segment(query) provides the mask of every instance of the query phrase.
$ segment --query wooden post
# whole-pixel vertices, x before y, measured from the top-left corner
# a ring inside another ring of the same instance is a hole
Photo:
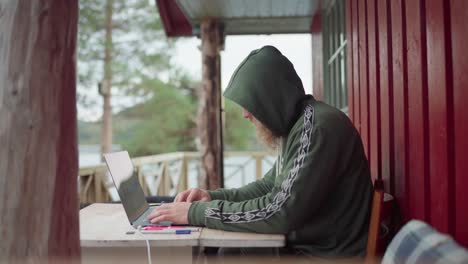
[[[204,19],[201,24],[201,35],[202,43],[201,47],[202,53],[202,76],[203,74],[201,97],[199,112],[198,125],[200,140],[201,166],[200,177],[198,183],[200,188],[209,189],[215,189],[223,186],[223,177],[222,172],[223,162],[222,153],[221,118],[221,98],[220,75],[220,44],[223,38],[218,22],[214,19]]]
[[[91,201],[89,193],[90,193],[90,186],[94,178],[94,176],[92,175],[88,175],[86,176],[81,176],[79,177],[80,187],[79,186],[80,194],[80,203],[87,203]]]
[[[260,155],[255,155],[256,167],[256,179],[261,179],[263,175],[262,172],[262,163],[264,156]]]
[[[189,163],[188,156],[187,158],[185,153],[181,161],[181,169],[177,187],[176,191],[178,193],[187,189],[188,187],[188,167]]]
[[[166,162],[166,167],[164,175],[163,190],[163,195],[165,196],[169,196],[170,194],[172,182],[172,176],[171,174],[169,162]]]
[[[98,173],[97,172],[94,176],[94,187],[95,201],[99,203],[100,203],[104,202],[102,192],[102,180],[103,176],[104,176],[102,172]]]
[[[40,1],[18,0],[2,0],[0,4],[0,199],[0,262],[18,260],[25,262],[61,258],[79,260],[80,252],[77,185],[78,165],[76,103],[76,45],[78,14],[78,0],[63,1],[45,0]]]
[[[165,190],[166,182],[165,184],[167,173],[167,168],[168,170],[167,163],[165,162],[163,162],[161,166],[159,181],[157,183],[157,194],[155,195],[162,196],[167,195],[165,194]]]

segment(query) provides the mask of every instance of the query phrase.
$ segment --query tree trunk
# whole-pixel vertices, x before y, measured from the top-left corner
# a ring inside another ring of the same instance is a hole
[[[45,0],[40,1],[18,0],[2,0],[0,4],[0,235],[0,262],[8,261],[13,259],[62,257],[79,259],[80,250],[79,237],[77,180],[78,166],[76,103],[76,44],[78,17],[78,0],[61,1]]]
[[[113,45],[112,40],[112,28],[113,4],[113,0],[107,0],[106,7],[106,27],[105,42],[104,67],[104,80],[102,84],[103,106],[102,126],[101,139],[101,154],[111,152],[112,146],[112,116],[111,97],[112,75],[112,69],[111,65],[112,61],[112,49]],[[101,159],[103,158],[101,155]]]
[[[198,121],[198,125],[200,141],[201,167],[199,181],[199,187],[207,189],[215,189],[223,187],[223,155],[221,129],[221,98],[220,75],[220,57],[219,53],[221,37],[217,21],[213,19],[206,19],[201,23],[202,55],[202,73],[203,77],[202,82],[202,87]]]

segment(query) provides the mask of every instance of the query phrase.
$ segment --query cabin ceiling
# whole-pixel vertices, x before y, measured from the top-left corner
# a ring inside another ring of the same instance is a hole
[[[224,26],[224,33],[227,35],[250,34],[268,34],[291,33],[310,33],[311,20],[318,8],[318,0],[217,0],[177,0],[177,4],[186,17],[189,21],[195,31],[199,28],[200,23],[204,18],[209,17],[217,18]]]

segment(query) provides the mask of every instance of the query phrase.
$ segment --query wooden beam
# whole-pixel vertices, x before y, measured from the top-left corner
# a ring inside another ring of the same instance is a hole
[[[202,76],[203,74],[201,96],[198,120],[198,125],[200,141],[201,165],[201,171],[199,181],[199,187],[207,189],[216,189],[223,186],[222,165],[223,167],[221,128],[221,98],[220,75],[220,46],[222,35],[220,31],[218,22],[214,19],[209,18],[202,21],[201,26],[201,35],[202,43],[201,47],[202,55]]]
[[[78,14],[78,0],[61,1],[45,0],[40,1],[16,0],[5,0],[0,2],[0,147],[0,227],[1,241],[0,252],[0,262],[21,259],[47,259],[56,257],[79,260],[80,251],[79,242],[77,177],[78,173],[78,160],[76,116],[76,45]]]

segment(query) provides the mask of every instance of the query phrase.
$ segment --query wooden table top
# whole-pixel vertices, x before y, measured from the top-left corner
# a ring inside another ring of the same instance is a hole
[[[152,246],[167,247],[200,246],[229,247],[281,247],[285,246],[285,239],[284,235],[273,235],[249,233],[230,232],[206,228],[202,228],[200,232],[193,232],[187,235],[165,234],[146,234],[142,235],[136,232],[133,234],[125,234],[129,231],[134,231],[128,220],[123,208],[122,204],[101,204],[97,203],[80,210],[80,238],[82,247],[141,247],[146,246],[145,238],[149,240]]]
[[[198,246],[198,242],[201,232],[193,232],[187,235],[165,234],[146,234],[142,235],[136,232],[133,234],[125,234],[129,231],[136,231],[130,224],[123,208],[122,204],[101,204],[97,203],[80,210],[80,239],[82,247],[141,247],[146,246],[146,238],[150,241],[151,246],[171,247],[176,246]]]

